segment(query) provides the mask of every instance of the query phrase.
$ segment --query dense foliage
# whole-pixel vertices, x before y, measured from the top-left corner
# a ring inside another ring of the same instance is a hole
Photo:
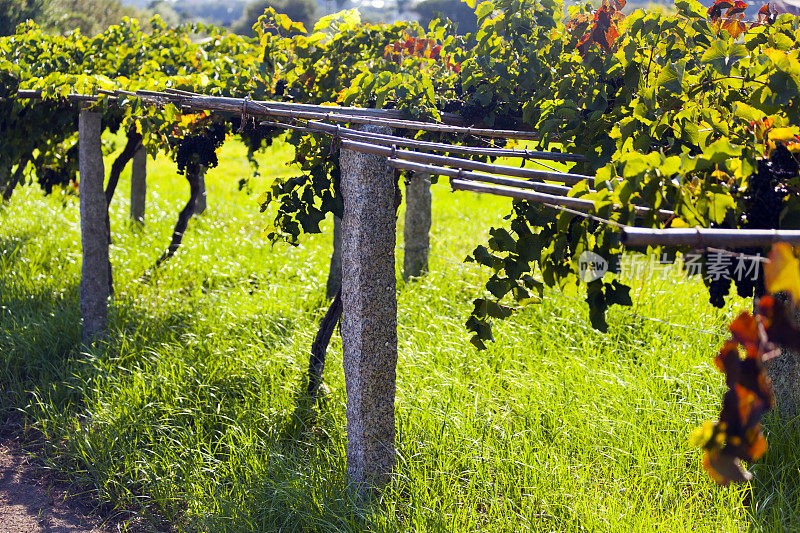
[[[757,216],[765,199],[756,200],[749,187],[750,179],[775,149],[794,152],[798,105],[797,18],[763,10],[753,25],[741,21],[743,6],[721,0],[709,9],[692,0],[678,0],[675,15],[637,11],[626,17],[617,10],[622,4],[604,4],[596,11],[586,6],[572,9],[569,25],[556,20],[561,5],[543,3],[519,11],[518,1],[485,3],[478,7],[482,25],[477,37],[479,42],[464,68],[464,84],[490,105],[489,121],[519,116],[527,126],[541,133],[541,146],[556,140],[565,151],[585,154],[589,160],[575,169],[596,176],[573,187],[572,195],[594,200],[599,215],[618,223],[651,227],[797,227],[797,188],[789,186],[771,201],[780,219],[767,221]],[[539,274],[544,283],[572,293],[581,286],[576,259],[587,249],[599,254],[612,264],[618,263],[622,249],[618,231],[611,226],[517,201],[508,231],[497,228],[488,246],[477,249],[472,258],[495,270],[487,288],[498,300],[511,292],[517,302],[528,301],[537,285],[530,274]],[[610,304],[629,304],[628,288],[618,282],[599,279],[585,285],[594,326],[605,329],[604,311]],[[512,309],[479,299],[470,322],[476,345],[490,337],[488,318],[506,316]],[[655,215],[637,216],[630,207],[635,204],[674,211],[674,217],[662,222]],[[778,179],[787,185],[797,178],[796,166]],[[753,295],[753,286],[739,288],[742,295]],[[676,250],[651,250],[674,258]],[[714,303],[720,305],[723,294],[715,294]]]
[[[496,0],[475,6],[480,28],[474,35],[456,36],[450,24],[433,21],[427,30],[411,23],[364,25],[355,11],[322,18],[311,31],[270,9],[254,24],[255,41],[233,36],[209,26],[166,27],[156,17],[146,30],[128,20],[93,38],[76,33],[67,37],[47,36],[33,25],[2,41],[3,128],[7,140],[0,156],[0,176],[14,184],[13,162],[27,161],[38,148],[35,165],[40,178],[54,167],[73,168],[75,108],[62,100],[27,104],[11,98],[17,88],[41,88],[45,97],[102,89],[175,88],[212,94],[401,109],[414,118],[438,120],[442,111],[457,112],[471,122],[496,127],[532,129],[540,134],[539,146],[586,155],[587,161],[572,169],[596,176],[576,185],[570,194],[595,201],[597,214],[618,223],[652,227],[795,227],[799,224],[797,188],[787,185],[796,175],[797,96],[800,70],[796,49],[797,19],[762,9],[756,23],[743,22],[744,4],[719,0],[708,9],[691,0],[678,0],[675,15],[637,11],[626,17],[620,11],[625,1],[572,7],[568,21],[562,21],[562,3],[555,1]],[[535,301],[544,284],[575,293],[581,286],[575,259],[588,249],[614,264],[623,252],[617,229],[542,206],[516,201],[508,229],[493,229],[488,245],[477,248],[470,258],[494,270],[486,288],[494,298],[479,298],[468,324],[479,347],[491,336],[489,319],[506,317],[513,309],[499,302],[510,293],[517,303]],[[278,209],[269,238],[296,242],[301,232],[315,232],[327,212],[339,213],[338,167],[328,138],[292,133],[301,175],[275,183],[263,197],[264,207],[277,199]],[[191,138],[192,125],[178,120],[178,110],[170,105],[146,108],[134,100],[116,108],[103,101],[109,127],[140,131],[148,151],[174,151],[184,137]],[[605,329],[604,311],[612,304],[631,304],[626,285],[600,278],[585,285],[593,326]],[[263,147],[277,131],[240,122],[236,130],[250,136],[253,151]],[[710,279],[713,304],[721,305],[731,283]],[[758,281],[737,286],[740,296],[758,290]],[[676,215],[665,221],[656,218],[656,209],[671,209]],[[635,214],[633,204],[652,208],[651,215]],[[450,141],[481,143],[480,139],[443,138]],[[677,250],[664,250],[672,258]]]
[[[800,148],[800,68],[797,18],[762,9],[756,22],[744,21],[745,3],[718,0],[708,8],[692,0],[678,0],[674,14],[639,11],[623,16],[624,0],[572,7],[565,22],[561,1],[494,0],[473,6],[480,26],[476,32],[460,37],[449,22],[434,21],[425,29],[414,23],[363,25],[357,12],[344,12],[321,19],[309,33],[304,25],[270,9],[253,24],[254,39],[233,36],[211,26],[191,25],[169,28],[157,17],[144,28],[128,19],[97,36],[51,36],[30,23],[0,42],[0,134],[0,179],[10,192],[31,160],[45,190],[74,179],[77,105],[61,98],[70,92],[97,94],[98,90],[177,89],[216,95],[398,109],[413,118],[438,121],[444,112],[460,113],[466,121],[490,127],[529,129],[539,133],[538,147],[582,154],[587,160],[571,169],[588,175],[569,194],[594,201],[596,214],[612,225],[525,201],[515,201],[507,228],[492,229],[486,246],[477,247],[469,259],[492,269],[485,298],[478,298],[468,324],[478,348],[491,338],[490,319],[508,317],[513,311],[506,298],[520,305],[540,299],[545,284],[570,294],[585,290],[593,326],[606,329],[605,312],[612,304],[631,305],[628,287],[612,276],[582,283],[577,260],[587,250],[615,265],[624,252],[616,224],[656,227],[800,228],[800,184],[795,154]],[[120,96],[117,102],[105,97],[95,106],[104,112],[106,128],[137,134],[152,155],[163,149],[176,159],[180,172],[193,165],[215,166],[215,149],[234,131],[245,137],[253,154],[281,132],[243,115],[184,116],[171,104],[148,106],[135,97]],[[342,214],[336,143],[327,137],[290,132],[299,174],[275,181],[261,199],[263,209],[277,203],[268,238],[296,243],[302,233],[315,233],[327,213]],[[707,275],[713,305],[723,305],[731,281]],[[763,280],[757,277],[736,284],[740,296],[761,295]],[[421,138],[476,144],[486,140],[407,131]],[[757,458],[760,440],[754,437],[732,457]],[[42,100],[26,101],[13,98],[19,88],[41,89]],[[721,364],[730,374],[732,367],[734,345],[725,346]],[[674,259],[682,249],[644,250]],[[667,220],[657,217],[657,209],[674,212]]]

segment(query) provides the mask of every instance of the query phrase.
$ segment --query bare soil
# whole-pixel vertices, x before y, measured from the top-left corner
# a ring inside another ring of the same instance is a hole
[[[69,487],[51,480],[41,468],[37,468],[13,438],[0,438],[0,533],[73,533],[77,532],[104,533],[109,530],[90,508],[71,492]]]

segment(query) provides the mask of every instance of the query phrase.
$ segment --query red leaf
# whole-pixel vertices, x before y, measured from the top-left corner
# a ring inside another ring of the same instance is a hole
[[[729,0],[715,0],[714,4],[708,9],[707,13],[708,17],[712,20],[716,20],[721,17],[723,10],[733,7],[734,4]]]
[[[759,340],[758,329],[758,324],[755,318],[747,311],[743,311],[730,325],[729,328],[735,341],[743,345],[752,344],[757,345]]]
[[[735,14],[742,13],[747,9],[748,5],[745,1],[741,0],[736,0],[733,6],[728,11],[726,14],[727,17],[730,17]]]
[[[753,476],[743,468],[739,459],[729,454],[715,451],[708,451],[703,458],[703,464],[704,468],[715,481],[721,485],[728,485],[731,481],[738,482],[745,482]]]

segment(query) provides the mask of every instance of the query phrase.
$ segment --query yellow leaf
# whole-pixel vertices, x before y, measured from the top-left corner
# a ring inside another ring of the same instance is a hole
[[[769,139],[773,141],[786,141],[795,140],[795,137],[799,132],[797,127],[782,127],[780,128],[776,128],[771,130],[768,135]]]
[[[769,256],[769,262],[764,265],[764,275],[765,287],[769,293],[775,293],[783,291],[790,293],[795,302],[800,302],[800,262],[794,254],[791,246],[785,243],[778,243],[772,246]]]
[[[677,217],[673,219],[672,220],[670,226],[670,227],[675,228],[688,228],[690,227],[688,223],[682,219]]]

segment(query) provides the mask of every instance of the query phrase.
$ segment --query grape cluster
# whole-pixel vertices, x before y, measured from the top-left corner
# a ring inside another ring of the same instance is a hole
[[[36,180],[41,189],[49,196],[52,192],[54,187],[66,187],[77,182],[78,162],[78,144],[76,143],[64,153],[64,157],[45,165],[41,166],[37,165],[36,174]]]
[[[624,78],[620,77],[605,80],[605,83],[607,106],[605,113],[609,113],[613,108],[620,89],[625,85]]]
[[[46,195],[50,195],[55,186],[64,187],[76,181],[77,174],[74,170],[69,168],[65,165],[61,166],[48,166],[41,169],[37,174],[37,182]]]
[[[754,229],[773,229],[778,227],[780,215],[783,205],[783,201],[789,192],[786,183],[798,174],[798,165],[791,153],[782,145],[774,149],[769,160],[759,160],[757,173],[751,176],[747,190],[743,197],[745,209],[742,222],[744,227]]]
[[[241,117],[232,117],[231,122],[233,131],[239,133],[243,142],[247,145],[249,152],[254,153],[262,148],[271,146],[274,138],[284,130],[277,127],[259,125],[255,122],[247,120],[242,127]]]
[[[182,175],[190,164],[196,164],[206,168],[212,168],[218,166],[218,161],[216,150],[225,141],[226,129],[225,124],[219,123],[212,123],[204,128],[201,133],[194,135],[188,135],[181,140],[176,155],[176,162],[178,166],[178,173]]]
[[[460,111],[462,117],[470,124],[477,124],[483,122],[491,108],[486,106],[483,106],[479,103],[473,100],[470,100],[464,104]]]
[[[708,280],[709,297],[710,295],[709,303],[713,306],[719,308],[724,307],[724,298],[728,295],[732,281],[730,275],[732,274],[730,267],[727,276],[722,275],[715,279]],[[705,258],[708,263],[708,254],[706,254]]]
[[[741,197],[744,206],[741,227],[749,229],[778,229],[785,198],[790,193],[787,184],[790,179],[798,175],[798,163],[785,146],[779,145],[773,150],[769,159],[759,161],[756,173],[750,177],[747,189]],[[737,294],[745,298],[763,294],[763,280],[759,269],[756,276],[737,270],[738,260],[734,257],[727,271],[728,276],[709,281],[710,303],[717,307],[723,307],[725,297],[730,290],[731,280],[735,281]],[[763,250],[756,248],[737,249],[736,252],[746,255],[763,255]]]

